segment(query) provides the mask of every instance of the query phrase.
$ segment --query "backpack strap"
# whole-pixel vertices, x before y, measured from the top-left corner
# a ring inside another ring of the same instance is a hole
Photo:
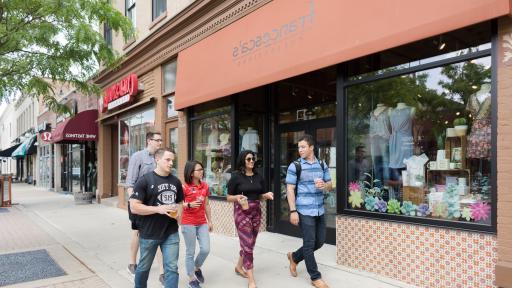
[[[300,158],[292,162],[295,166],[296,170],[296,183],[294,191],[295,191],[295,197],[297,197],[298,186],[301,174],[302,166],[301,168]]]

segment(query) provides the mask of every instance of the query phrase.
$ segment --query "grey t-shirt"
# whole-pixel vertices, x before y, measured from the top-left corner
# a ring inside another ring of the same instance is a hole
[[[156,163],[154,157],[154,155],[150,154],[148,150],[144,149],[133,154],[129,160],[129,164],[127,173],[126,184],[127,187],[134,187],[138,179],[143,175],[153,171],[156,167]]]

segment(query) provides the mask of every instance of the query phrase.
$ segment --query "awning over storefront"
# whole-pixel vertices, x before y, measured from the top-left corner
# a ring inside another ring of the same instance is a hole
[[[271,2],[179,53],[178,58],[176,88],[176,109],[180,109],[312,71],[360,57],[502,16],[511,14],[512,0],[481,0],[477,1],[457,0],[441,0],[419,1],[400,0],[378,1],[369,0],[355,1],[286,0]]]
[[[12,157],[21,158],[27,156],[25,155],[30,155],[34,153],[35,148],[33,148],[33,146],[35,147],[36,139],[36,135],[34,135],[29,138],[23,141],[16,150],[15,149],[11,155]]]
[[[98,110],[87,110],[78,113],[73,117],[68,119],[63,122],[59,123],[56,128],[52,133],[52,143],[70,143],[88,141],[96,141],[98,133],[98,125],[96,121],[98,117]]]
[[[21,144],[16,144],[6,149],[0,151],[0,157],[11,157],[11,156],[13,153]]]

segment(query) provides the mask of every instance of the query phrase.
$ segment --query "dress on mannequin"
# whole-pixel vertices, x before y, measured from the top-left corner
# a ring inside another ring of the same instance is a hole
[[[414,112],[414,108],[408,106],[403,103],[398,103],[396,108],[391,111],[389,116],[392,130],[389,141],[390,161],[389,168],[403,168],[406,166],[403,161],[413,155],[413,144],[412,125]]]
[[[475,116],[471,127],[471,131],[468,139],[467,158],[490,159],[491,153],[491,132],[492,134],[491,125],[491,108],[490,85],[484,84],[478,92],[470,96],[468,103],[467,109]],[[478,98],[484,98],[480,104]]]
[[[384,184],[389,178],[389,140],[391,133],[391,125],[389,117],[389,107],[379,103],[374,111],[370,112],[370,125],[369,129],[370,143],[371,156],[374,167],[374,179],[379,179],[378,185],[380,186]]]
[[[256,153],[258,152],[258,147],[260,143],[259,138],[258,131],[253,129],[252,127],[248,127],[247,130],[244,135],[242,140],[242,144],[241,151],[246,150],[250,150]]]

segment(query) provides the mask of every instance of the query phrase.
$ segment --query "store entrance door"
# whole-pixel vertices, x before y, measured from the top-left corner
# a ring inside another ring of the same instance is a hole
[[[327,243],[335,244],[336,189],[335,185],[336,171],[336,126],[335,117],[318,119],[279,125],[278,132],[279,137],[275,144],[276,157],[275,162],[278,168],[275,171],[274,179],[277,179],[274,184],[274,191],[281,191],[275,198],[274,214],[277,232],[288,235],[299,237],[301,232],[298,227],[290,224],[289,219],[289,209],[286,197],[286,183],[285,183],[287,168],[293,161],[299,158],[297,147],[297,140],[304,134],[309,134],[313,136],[316,142],[315,149],[315,156],[326,163],[325,169],[329,169],[330,174],[333,181],[333,189],[324,195],[324,201],[327,230]]]

